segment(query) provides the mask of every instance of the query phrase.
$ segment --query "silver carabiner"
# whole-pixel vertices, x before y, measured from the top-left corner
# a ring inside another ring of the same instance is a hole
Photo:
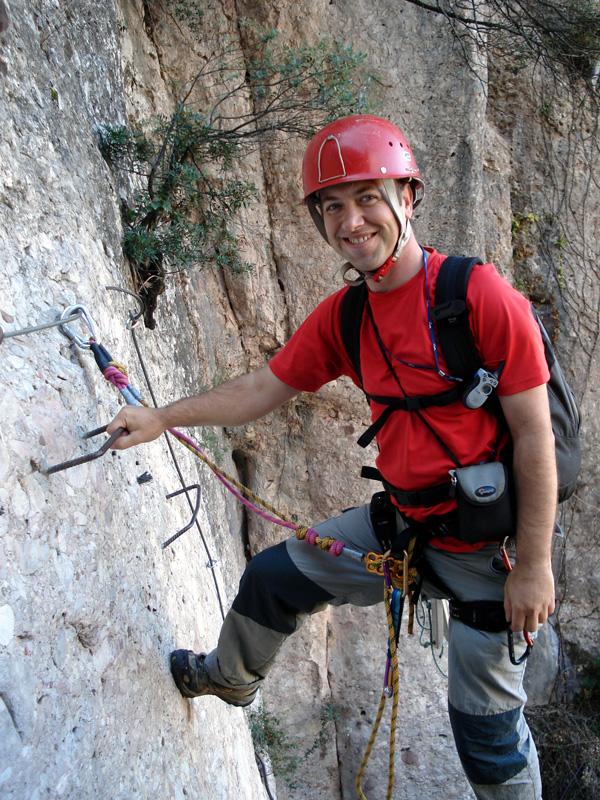
[[[92,339],[97,340],[97,337],[93,321],[86,307],[79,304],[67,307],[61,316],[61,319],[65,319],[77,312],[79,312],[89,331]],[[59,326],[59,330],[81,349],[90,349],[90,344],[80,336],[72,331],[67,323],[63,323]]]

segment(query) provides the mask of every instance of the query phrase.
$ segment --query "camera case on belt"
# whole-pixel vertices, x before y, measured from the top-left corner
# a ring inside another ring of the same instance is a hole
[[[506,465],[500,462],[493,462],[449,470],[453,487],[453,493],[456,498],[459,520],[460,539],[467,542],[498,541],[507,536],[514,535],[515,529],[515,518],[510,473]]]

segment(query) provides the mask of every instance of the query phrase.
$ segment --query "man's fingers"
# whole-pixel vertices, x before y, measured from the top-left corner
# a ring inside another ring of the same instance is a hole
[[[112,449],[117,450],[124,450],[130,447],[140,443],[140,441],[136,439],[136,434],[125,431],[112,445]]]
[[[124,428],[128,430],[127,422],[123,410],[117,414],[117,416],[106,426],[106,432],[110,435],[116,431],[120,427]],[[124,433],[117,441],[123,440]],[[120,449],[118,448],[115,447],[115,449]]]
[[[539,626],[544,624],[548,618],[548,614],[543,612],[532,611],[528,613],[524,612],[515,612],[509,617],[507,614],[507,620],[511,625],[512,632],[526,631],[532,633],[536,633]]]
[[[134,446],[152,441],[160,436],[163,431],[158,414],[155,410],[141,407],[127,407],[120,411],[107,427],[107,432],[112,433],[119,427],[125,428],[126,433],[119,437],[114,444],[114,450],[124,450]]]
[[[526,619],[522,630],[526,631],[530,633],[536,633],[538,629],[538,619],[537,615],[529,615]]]
[[[512,617],[512,610],[511,605],[508,599],[505,596],[504,603],[505,618],[507,622],[510,622]]]
[[[525,630],[525,619],[524,615],[520,614],[515,614],[511,617],[510,624],[511,630],[514,632],[519,632]]]

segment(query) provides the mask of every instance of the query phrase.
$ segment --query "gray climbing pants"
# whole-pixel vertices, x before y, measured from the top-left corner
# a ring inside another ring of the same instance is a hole
[[[367,572],[361,562],[345,554],[337,558],[294,538],[261,552],[250,562],[242,578],[238,594],[224,622],[217,647],[205,660],[212,681],[237,690],[240,697],[250,702],[266,676],[283,641],[300,626],[304,618],[330,604],[372,605],[382,601],[381,578]],[[522,711],[527,697],[523,689],[524,664],[518,667],[510,663],[506,633],[485,633],[451,619],[449,627],[448,668],[448,708],[459,759],[478,800],[540,800],[542,796],[537,751]],[[475,553],[447,553],[428,546],[424,554],[434,570],[459,600],[502,600],[506,575],[491,563],[498,546],[492,544]],[[332,536],[361,552],[381,550],[371,524],[368,506],[361,506],[314,527],[320,536]],[[441,597],[440,591],[425,582],[423,593],[430,598]],[[515,634],[516,646],[520,652],[523,640]]]

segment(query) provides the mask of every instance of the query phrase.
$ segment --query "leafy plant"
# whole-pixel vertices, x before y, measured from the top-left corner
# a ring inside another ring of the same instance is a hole
[[[301,759],[298,749],[298,745],[285,732],[279,719],[263,707],[259,711],[250,713],[249,717],[250,731],[255,748],[259,753],[268,754],[275,775],[285,782],[289,789],[293,789],[296,785],[296,775]]]
[[[521,233],[527,233],[533,224],[539,222],[539,215],[530,212],[528,213],[516,213],[513,217],[511,224],[511,232],[513,237],[514,237]]]
[[[338,709],[333,703],[324,703],[319,712],[319,729],[314,741],[306,750],[302,751],[299,742],[291,738],[285,731],[279,718],[264,708],[249,713],[249,722],[251,735],[257,752],[269,755],[274,774],[291,790],[298,789],[298,781],[297,776],[299,768],[318,750],[322,749],[326,744],[330,727],[338,720]]]
[[[297,47],[279,44],[275,30],[257,34],[255,56],[244,61],[241,51],[225,44],[221,55],[201,66],[171,115],[155,118],[138,127],[105,125],[100,134],[100,150],[107,161],[117,169],[134,177],[141,186],[121,207],[124,226],[123,250],[132,268],[136,287],[146,304],[145,324],[153,329],[157,297],[164,289],[165,275],[206,264],[237,271],[250,268],[239,258],[236,241],[227,226],[239,211],[256,197],[253,183],[231,177],[231,171],[238,158],[250,148],[277,135],[308,136],[320,125],[341,115],[368,110],[368,95],[372,77],[363,71],[365,57],[342,44],[325,42]],[[215,99],[204,108],[194,102],[195,91],[200,86]]]

